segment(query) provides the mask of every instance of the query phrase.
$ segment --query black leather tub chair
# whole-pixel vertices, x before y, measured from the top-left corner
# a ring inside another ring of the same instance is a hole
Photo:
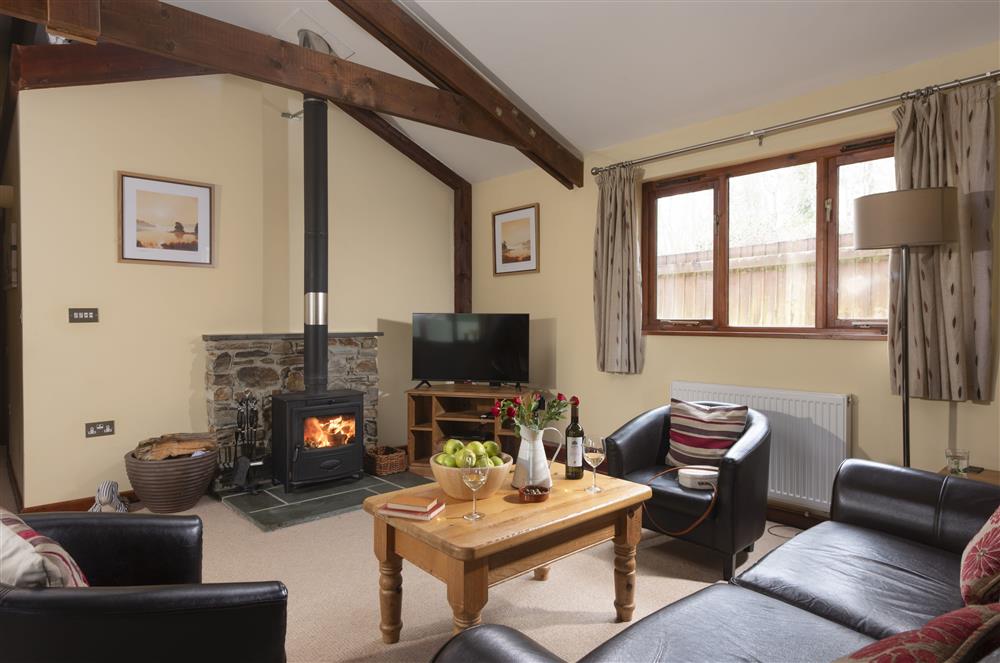
[[[741,438],[727,452],[720,465],[717,502],[710,516],[690,533],[679,538],[707,547],[724,555],[722,575],[727,582],[734,574],[737,554],[745,550],[749,551],[764,532],[766,519],[770,446],[770,430],[767,418],[759,412],[750,408],[746,428]],[[637,416],[606,439],[609,475],[645,484],[656,474],[666,469],[665,459],[669,446],[670,406],[664,406]],[[711,491],[687,489],[679,485],[676,472],[660,476],[650,484],[653,496],[645,503],[649,513],[643,513],[643,527],[657,531],[680,531],[687,528],[706,510],[711,498]],[[699,402],[707,407],[724,403]]]
[[[62,545],[82,569],[92,587],[26,589],[0,585],[0,635],[4,660],[21,663],[95,660],[284,662],[287,590],[281,582],[202,584],[202,523],[199,517],[98,513],[22,514],[25,523]]]

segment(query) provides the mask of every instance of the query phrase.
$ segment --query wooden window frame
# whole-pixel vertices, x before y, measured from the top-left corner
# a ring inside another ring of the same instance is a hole
[[[838,304],[839,294],[839,196],[830,195],[831,203],[831,222],[826,224],[828,253],[826,258],[829,266],[827,271],[829,283],[826,289],[827,301],[827,326],[832,329],[865,329],[861,325],[869,325],[871,329],[886,329],[887,320],[848,320],[839,318]],[[839,167],[845,165],[894,156],[894,146],[890,144],[867,149],[851,151],[828,158],[826,174],[830,193],[839,191]],[[887,334],[883,331],[881,335],[883,339]]]
[[[657,199],[669,195],[676,195],[709,190],[713,190],[713,208],[715,219],[713,234],[713,260],[712,317],[708,319],[693,319],[681,321],[660,320],[657,316],[657,296],[646,296],[646,278],[643,279],[643,326],[646,331],[648,321],[654,321],[662,326],[674,329],[703,330],[717,328],[720,322],[719,309],[716,305],[719,297],[718,282],[714,275],[719,258],[720,242],[720,191],[718,178],[703,179],[698,176],[691,178],[673,179],[656,183],[648,188],[644,185],[643,197],[644,206],[642,238],[649,238],[653,243],[654,250],[646,250],[645,244],[641,250],[642,274],[654,275],[652,288],[655,292],[655,282],[657,255],[655,248],[656,214],[645,212],[655,205]]]
[[[641,260],[643,279],[643,333],[649,335],[673,335],[886,340],[887,320],[839,320],[837,307],[839,251],[837,184],[838,166],[892,156],[894,151],[892,134],[877,137],[800,151],[720,168],[645,181],[642,186]],[[814,327],[741,327],[728,325],[729,307],[729,230],[728,187],[730,178],[805,163],[816,163],[816,305]],[[715,189],[715,226],[713,238],[713,315],[711,320],[659,320],[656,314],[656,201],[663,196]],[[831,199],[830,218],[828,222],[824,202]]]

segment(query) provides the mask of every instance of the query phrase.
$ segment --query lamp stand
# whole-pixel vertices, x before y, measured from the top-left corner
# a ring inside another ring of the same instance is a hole
[[[901,304],[902,308],[901,317],[902,367],[901,391],[903,416],[902,422],[903,438],[903,467],[910,467],[910,438],[909,395],[909,343],[908,320],[909,316],[908,297],[909,266],[910,260],[910,249],[909,245],[902,245],[901,250],[901,270],[902,274],[901,291]]]

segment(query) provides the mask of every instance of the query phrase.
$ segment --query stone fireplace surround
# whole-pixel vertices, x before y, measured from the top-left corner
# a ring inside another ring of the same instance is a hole
[[[274,334],[236,334],[204,335],[206,358],[206,393],[209,429],[216,432],[236,432],[236,400],[248,389],[259,398],[262,426],[257,435],[271,443],[271,397],[273,393],[303,391],[304,342],[302,333],[278,333]],[[378,443],[377,416],[379,389],[377,354],[379,332],[340,332],[328,334],[328,389],[348,388],[364,392],[364,434],[367,445]]]

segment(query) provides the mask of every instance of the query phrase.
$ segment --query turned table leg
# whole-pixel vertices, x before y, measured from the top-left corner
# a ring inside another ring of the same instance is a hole
[[[639,507],[634,507],[622,513],[615,526],[614,547],[615,556],[614,563],[615,597],[614,603],[618,621],[631,621],[635,607],[636,559],[636,548],[641,535],[641,513]]]
[[[379,561],[380,575],[379,579],[380,609],[381,618],[380,627],[383,643],[390,644],[398,642],[402,625],[401,618],[402,596],[402,559],[394,550],[394,530],[386,522],[375,518],[375,553]]]
[[[482,560],[468,561],[449,559],[447,571],[447,597],[453,611],[454,634],[481,623],[481,612],[488,600],[488,584],[487,567]]]
[[[543,581],[547,580],[549,574],[550,568],[549,566],[542,566],[534,569],[534,579],[539,581]]]

